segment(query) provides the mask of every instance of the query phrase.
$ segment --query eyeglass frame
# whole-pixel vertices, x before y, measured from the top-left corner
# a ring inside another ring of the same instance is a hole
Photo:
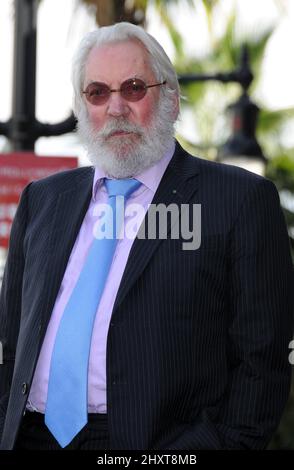
[[[91,103],[87,98],[87,100],[91,105],[97,106],[105,104],[108,100],[110,96],[110,93],[117,92],[122,92],[121,88],[124,83],[131,81],[140,80],[144,85],[145,94],[140,98],[137,100],[131,101],[133,100],[129,100],[122,95],[121,95],[124,100],[131,102],[135,102],[139,101],[145,97],[148,88],[164,85],[167,83],[167,80],[161,81],[163,82],[148,85],[141,79],[137,77],[133,77],[122,82],[119,89],[111,89],[107,84],[103,82],[99,82],[95,81],[88,84],[85,90],[82,90],[82,94],[88,95],[90,93],[86,90],[90,85],[97,84],[101,84],[107,86],[108,90],[108,95],[107,100],[103,103],[99,104],[95,104]]]

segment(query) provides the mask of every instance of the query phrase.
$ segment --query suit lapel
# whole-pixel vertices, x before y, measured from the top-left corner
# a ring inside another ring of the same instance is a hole
[[[66,190],[58,195],[53,220],[49,244],[49,254],[46,269],[48,273],[54,273],[54,277],[50,277],[51,281],[44,286],[44,298],[47,298],[46,308],[43,312],[43,319],[46,325],[49,320],[62,280],[68,261],[69,257],[90,202],[92,190],[93,177],[94,173],[92,168],[87,168],[84,175],[76,179],[69,190]]]
[[[179,205],[188,203],[197,190],[197,182],[198,166],[195,164],[196,160],[184,151],[177,142],[176,150],[173,157],[164,174],[152,201],[152,204],[163,204],[167,206],[171,204],[175,204]],[[135,282],[144,270],[158,246],[163,240],[158,238],[154,239],[142,239],[136,238],[133,244],[117,295],[113,311],[119,306]],[[147,230],[149,209],[144,219]],[[168,221],[167,234],[171,230],[169,217]]]

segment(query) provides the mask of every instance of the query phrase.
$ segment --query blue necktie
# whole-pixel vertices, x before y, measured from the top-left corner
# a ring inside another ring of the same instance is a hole
[[[62,447],[67,446],[75,436],[87,423],[88,365],[92,331],[96,313],[112,261],[117,242],[116,236],[119,232],[120,226],[124,218],[124,200],[142,184],[136,179],[121,179],[117,180],[105,180],[108,196],[108,205],[104,225],[112,228],[110,237],[104,238],[94,238],[79,277],[63,313],[57,333],[53,350],[50,367],[48,391],[45,414],[45,423],[51,432]]]

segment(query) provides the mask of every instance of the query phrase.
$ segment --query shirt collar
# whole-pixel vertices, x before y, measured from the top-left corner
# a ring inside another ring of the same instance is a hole
[[[174,153],[175,149],[175,142],[173,141],[169,149],[161,159],[157,163],[138,174],[134,176],[137,179],[146,187],[152,191],[155,194],[161,179]],[[97,195],[97,191],[102,188],[104,178],[108,177],[104,170],[96,166],[94,175],[92,191],[92,197],[95,202]]]

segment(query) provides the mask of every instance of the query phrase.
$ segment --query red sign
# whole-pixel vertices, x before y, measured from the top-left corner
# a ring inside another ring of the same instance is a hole
[[[8,244],[12,221],[15,214],[21,193],[25,186],[31,181],[43,178],[52,174],[62,171],[78,167],[78,159],[74,157],[48,157],[38,156],[33,153],[23,152],[12,153],[0,154],[0,247],[8,248]]]

